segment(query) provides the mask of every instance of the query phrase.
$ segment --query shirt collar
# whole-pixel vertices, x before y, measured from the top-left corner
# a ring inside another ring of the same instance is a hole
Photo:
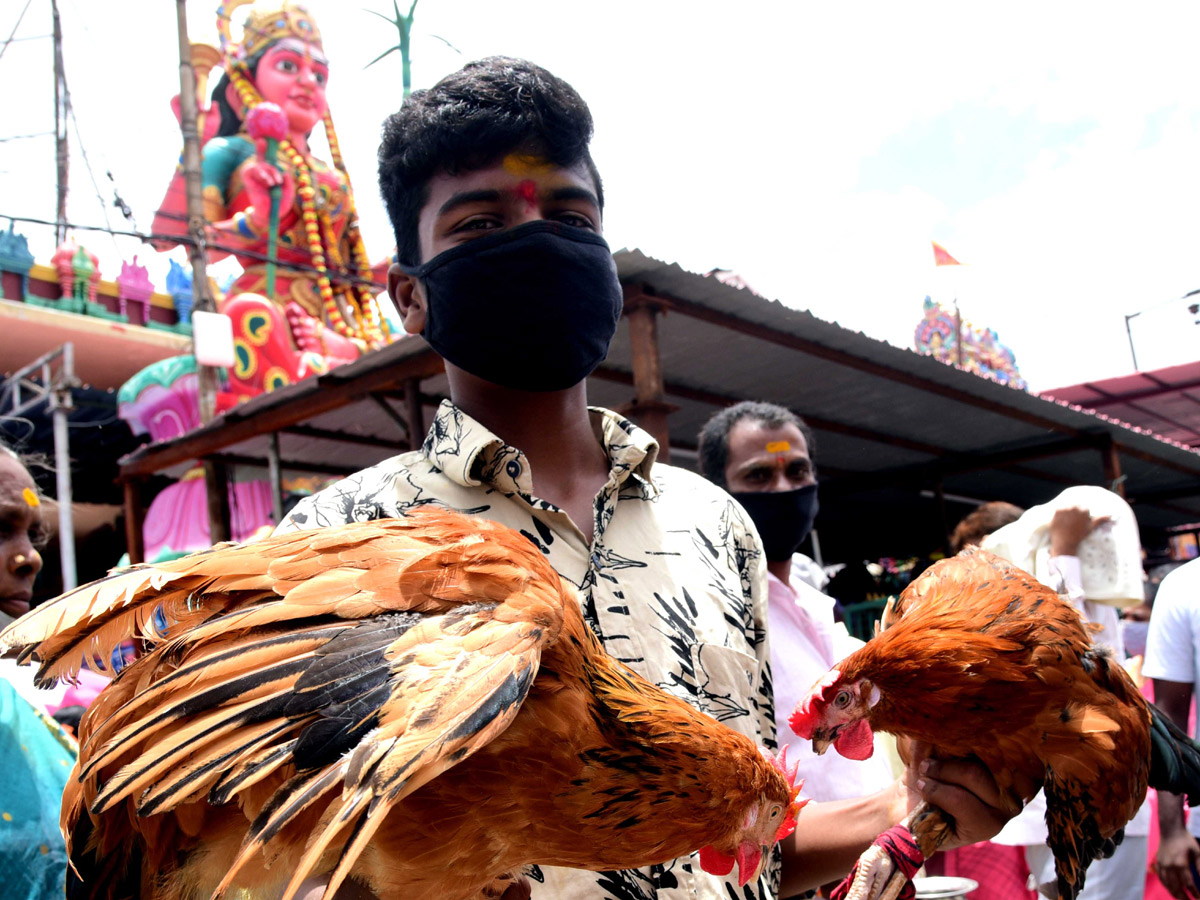
[[[422,453],[429,462],[457,484],[468,487],[487,486],[505,493],[532,494],[532,475],[528,460],[524,453],[508,444],[447,400],[442,400],[422,448]],[[603,408],[589,407],[592,424],[610,462],[610,471],[619,486],[632,477],[646,485],[652,497],[659,492],[652,479],[652,468],[658,452],[657,442],[646,432],[624,417]]]
[[[657,457],[659,446],[650,434],[620,414],[600,407],[589,407],[593,425],[598,431],[601,442],[609,459],[611,469],[619,485],[632,477],[646,486],[651,496],[657,496],[658,489],[653,480],[652,469]]]

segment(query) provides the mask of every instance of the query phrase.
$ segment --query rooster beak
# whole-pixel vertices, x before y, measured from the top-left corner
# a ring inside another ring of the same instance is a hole
[[[757,882],[768,863],[770,858],[770,848],[766,846],[760,846],[758,862],[753,871],[747,878],[745,873],[739,872],[743,887],[747,882]]]
[[[818,755],[823,755],[832,743],[830,739],[825,738],[814,735],[811,742],[814,752]]]
[[[761,847],[761,854],[759,863],[754,876],[755,882],[759,878],[767,866],[770,858],[770,848],[765,845]]]

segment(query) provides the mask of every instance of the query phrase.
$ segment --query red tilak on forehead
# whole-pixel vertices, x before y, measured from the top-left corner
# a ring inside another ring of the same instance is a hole
[[[530,179],[525,179],[520,182],[515,189],[515,193],[519,198],[524,200],[529,208],[533,208],[536,204],[537,196],[537,187],[536,182]]]

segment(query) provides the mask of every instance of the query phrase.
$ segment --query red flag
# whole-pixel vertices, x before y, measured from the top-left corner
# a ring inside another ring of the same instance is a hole
[[[939,244],[935,241],[931,241],[935,260],[935,266],[962,265],[954,258]]]

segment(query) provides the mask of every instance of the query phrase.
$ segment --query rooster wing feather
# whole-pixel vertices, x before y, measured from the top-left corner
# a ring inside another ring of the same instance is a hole
[[[795,770],[763,756],[756,744],[651,684],[608,656],[583,621],[578,598],[530,541],[504,526],[425,506],[407,517],[283,535],[116,574],[45,604],[0,633],[0,651],[37,662],[40,682],[73,677],[82,665],[101,666],[119,642],[133,635],[151,648],[103,690],[80,724],[80,758],[63,798],[62,824],[72,864],[69,897],[201,900],[251,889],[255,896],[287,897],[321,882],[330,898],[348,877],[383,897],[425,900],[490,896],[505,889],[529,862],[607,870],[661,863],[703,847],[713,859],[737,858],[740,880],[754,879],[799,808]]]
[[[183,816],[209,798],[217,805],[263,781],[276,788],[261,806],[236,862],[218,886],[224,892],[244,864],[291,825],[313,825],[309,810],[320,811],[320,824],[290,878],[288,892],[315,872],[326,853],[344,845],[330,885],[332,893],[389,807],[484,746],[511,723],[531,687],[546,643],[555,641],[564,616],[560,581],[534,547],[481,540],[480,533],[495,526],[434,510],[418,516],[320,532],[301,532],[242,546],[229,545],[161,566],[137,567],[67,594],[17,622],[0,636],[0,651],[39,661],[39,682],[72,677],[85,662],[97,666],[130,633],[159,646],[119,675],[84,721],[77,781],[64,804],[64,829],[71,836],[83,818],[96,819],[123,802],[133,807],[125,821],[138,828],[167,810]],[[129,827],[97,836],[88,824],[93,846],[113,851],[128,835]]]

